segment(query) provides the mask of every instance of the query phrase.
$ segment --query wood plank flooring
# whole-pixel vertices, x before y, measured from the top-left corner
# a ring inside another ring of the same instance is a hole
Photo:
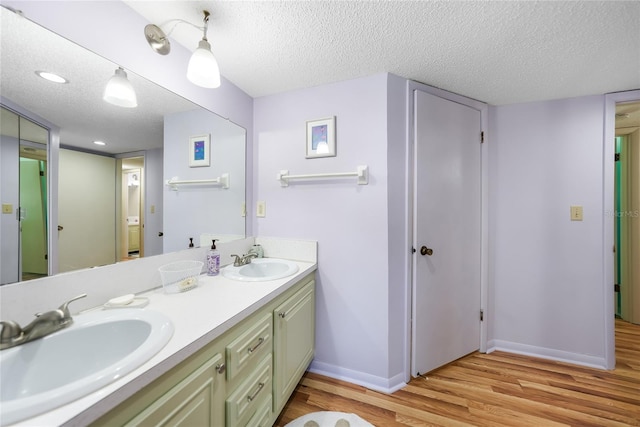
[[[274,426],[282,427],[292,420],[307,413],[326,410],[354,413],[378,427],[411,426],[585,426],[640,426],[640,327],[617,319],[616,324],[616,370],[606,371],[500,352],[488,354],[474,353],[430,373],[425,377],[413,378],[406,387],[390,395],[380,393],[352,384],[311,373],[306,373]]]

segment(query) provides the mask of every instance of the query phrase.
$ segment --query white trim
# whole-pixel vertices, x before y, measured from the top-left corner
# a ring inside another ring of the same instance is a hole
[[[321,362],[314,361],[311,364],[308,370],[314,373],[336,379],[359,385],[372,390],[384,393],[389,394],[401,389],[407,385],[403,378],[404,374],[399,374],[391,378],[386,378],[373,375]]]
[[[417,82],[408,80],[407,85],[407,183],[408,218],[407,225],[408,241],[415,246],[413,227],[413,205],[414,191],[413,187],[414,135],[414,102],[413,91],[418,90],[479,110],[481,115],[481,130],[484,134],[484,142],[481,147],[481,276],[480,280],[481,292],[480,308],[484,313],[484,320],[480,326],[479,348],[480,352],[487,352],[488,326],[488,285],[489,281],[488,236],[489,219],[488,164],[488,146],[489,142],[488,127],[488,104]],[[407,360],[405,368],[405,382],[411,378],[412,332],[413,282],[413,257],[412,255],[408,266],[407,295],[406,327],[405,332],[407,339]]]
[[[501,340],[490,340],[488,343],[489,348],[486,352],[501,351],[561,362],[601,369],[605,369],[606,362],[604,358],[569,352],[553,349],[517,343]]]
[[[602,246],[603,272],[602,282],[604,323],[604,366],[610,370],[615,369],[615,320],[614,293],[612,289],[614,282],[614,258],[610,250],[614,245],[614,215],[603,215],[603,242]],[[607,94],[605,96],[604,114],[603,149],[603,206],[604,212],[614,212],[614,187],[615,183],[613,159],[615,155],[615,147],[611,142],[615,136],[615,117],[616,103],[640,101],[640,90],[629,91]]]

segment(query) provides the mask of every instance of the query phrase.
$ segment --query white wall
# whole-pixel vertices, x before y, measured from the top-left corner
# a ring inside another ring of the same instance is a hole
[[[394,106],[404,112],[405,105],[396,101],[404,96],[404,87],[401,79],[379,74],[374,76],[255,99],[254,200],[266,201],[266,217],[254,219],[255,235],[318,240],[317,309],[316,356],[312,364],[313,369],[381,389],[391,388],[389,379],[402,372],[402,347],[390,348],[390,336],[402,335],[402,331],[390,331],[390,318],[396,326],[398,314],[390,315],[389,308],[397,309],[403,301],[389,301],[389,243],[388,180],[387,158],[389,133],[404,135],[402,130],[388,128],[388,90],[394,90]],[[306,121],[324,118],[336,115],[337,157],[305,159]],[[277,173],[284,168],[295,174],[355,171],[358,165],[369,165],[369,185],[357,185],[355,178],[333,180],[293,181],[284,189],[276,179]],[[399,217],[395,207],[392,213],[394,220]],[[392,292],[403,292],[401,283],[398,288]],[[404,141],[395,141],[400,147]]]
[[[611,254],[603,246],[603,95],[495,107],[490,110],[490,236],[492,303],[490,313],[489,347],[505,349],[604,367],[605,341],[602,282],[603,278],[603,257]],[[584,221],[570,221],[570,205],[581,205],[584,209]]]

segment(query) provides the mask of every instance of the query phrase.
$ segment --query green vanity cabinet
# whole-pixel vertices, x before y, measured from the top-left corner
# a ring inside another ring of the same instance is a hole
[[[273,424],[313,358],[315,347],[315,290],[314,273],[311,273],[280,295],[257,310],[183,362],[148,385],[92,424],[92,426],[184,426],[237,427],[268,427]]]
[[[302,288],[273,310],[274,326],[274,413],[279,414],[306,370],[314,356],[315,344],[315,282],[311,280],[304,284]]]
[[[190,427],[195,425],[224,426],[224,407],[226,388],[223,343],[214,342],[201,350],[136,394],[96,421],[91,425],[108,427],[117,426],[181,426]]]

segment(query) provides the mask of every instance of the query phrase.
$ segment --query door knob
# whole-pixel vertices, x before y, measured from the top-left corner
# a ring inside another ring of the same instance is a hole
[[[425,246],[422,246],[420,250],[421,255],[425,255],[430,256],[433,254],[433,249],[429,248]]]

